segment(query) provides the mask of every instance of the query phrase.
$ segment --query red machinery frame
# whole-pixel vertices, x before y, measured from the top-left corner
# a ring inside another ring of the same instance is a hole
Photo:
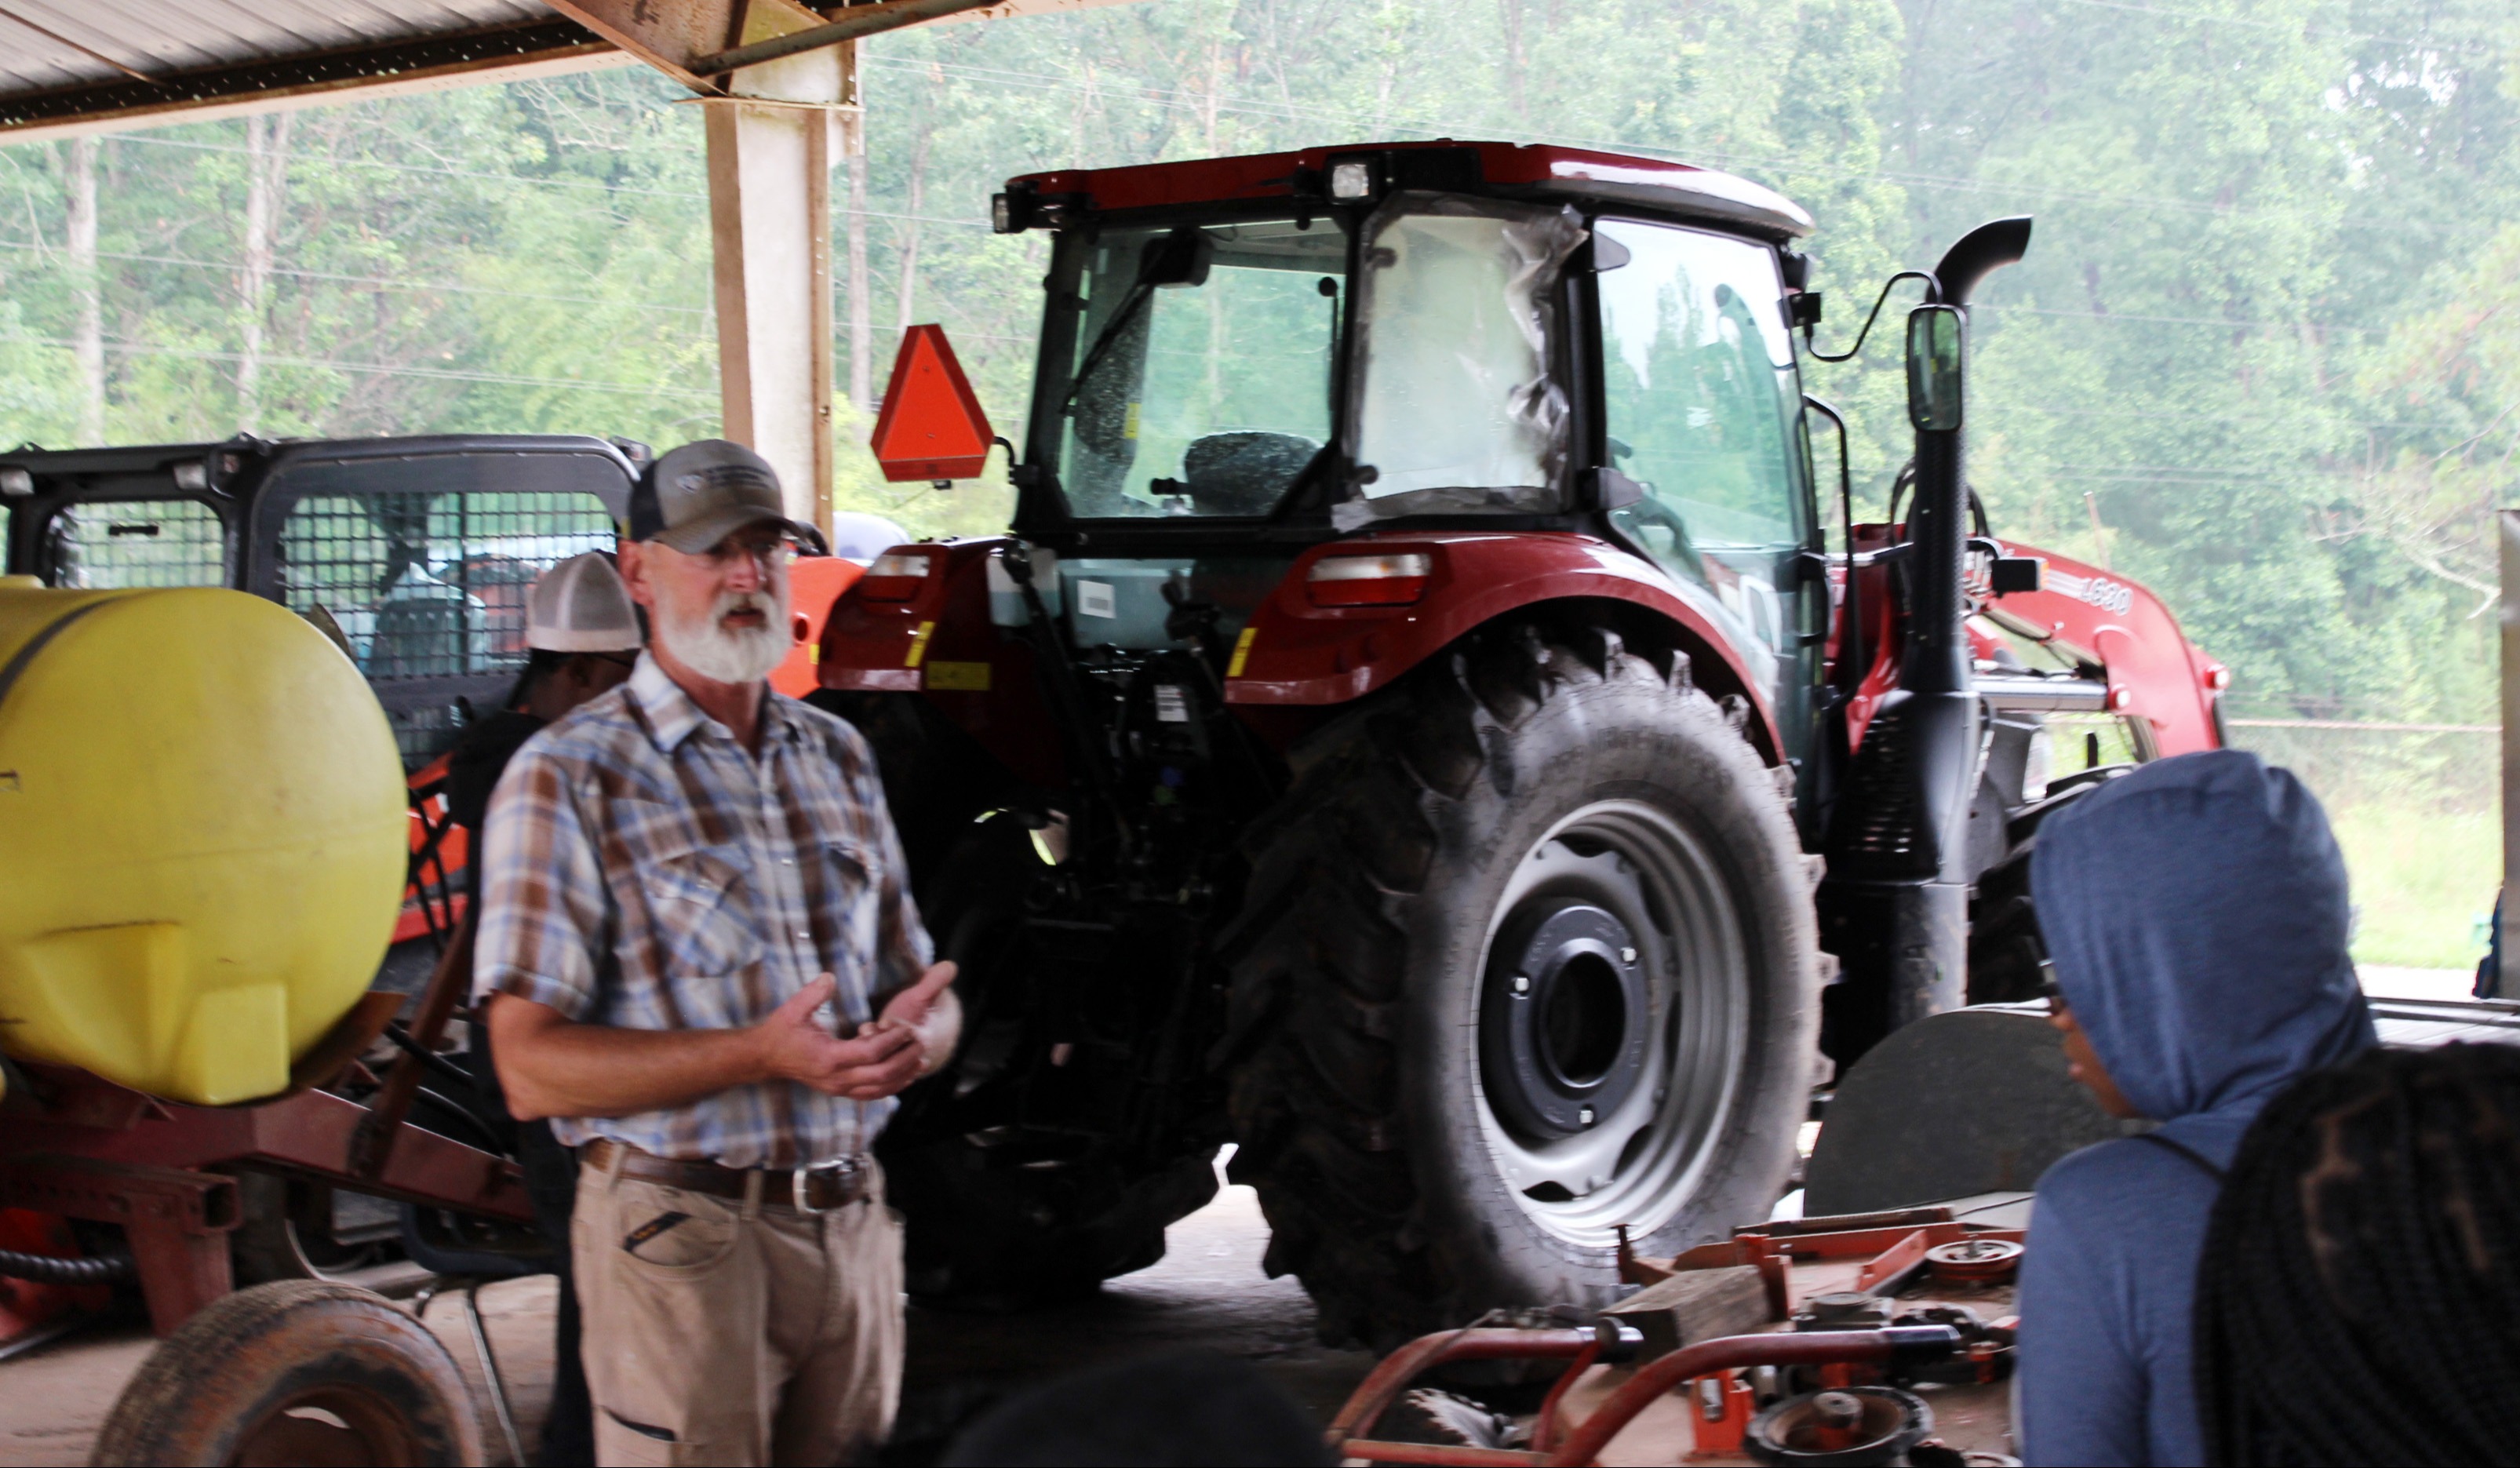
[[[1646,1361],[1570,1431],[1559,1420],[1567,1390],[1593,1365],[1617,1355],[1613,1325],[1591,1328],[1529,1329],[1474,1326],[1421,1337],[1385,1357],[1355,1390],[1328,1431],[1328,1446],[1342,1458],[1387,1463],[1458,1465],[1574,1465],[1590,1463],[1652,1402],[1687,1383],[1716,1379],[1724,1384],[1720,1414],[1693,1422],[1697,1452],[1737,1452],[1750,1418],[1749,1389],[1730,1373],[1754,1366],[1816,1366],[1829,1385],[1849,1385],[1862,1370],[1900,1363],[1928,1364],[1964,1357],[1980,1381],[1998,1380],[2000,1347],[1989,1340],[1968,1341],[1948,1325],[1895,1325],[1876,1330],[1790,1331],[1724,1337],[1694,1343]],[[1649,1285],[1689,1270],[1747,1265],[1759,1268],[1772,1315],[1784,1320],[1791,1310],[1790,1269],[1796,1262],[1863,1260],[1852,1288],[1887,1295],[1925,1264],[1927,1249],[1965,1238],[2023,1242],[2025,1230],[1957,1222],[1948,1207],[1932,1206],[1882,1213],[1748,1225],[1730,1239],[1694,1248],[1661,1264],[1637,1258],[1621,1245],[1620,1271],[1633,1284]],[[1445,1363],[1498,1359],[1565,1360],[1567,1364],[1539,1408],[1529,1450],[1392,1442],[1369,1437],[1374,1425],[1414,1380]]]
[[[405,1052],[387,1069],[372,1105],[364,1105],[319,1089],[362,1068],[359,1058],[402,1004],[402,995],[370,994],[296,1064],[291,1090],[278,1097],[230,1107],[198,1107],[162,1101],[73,1068],[36,1064],[20,1067],[30,1084],[9,1089],[0,1111],[0,1205],[122,1226],[156,1333],[162,1337],[235,1287],[226,1235],[242,1221],[232,1168],[285,1172],[406,1202],[529,1224],[534,1217],[515,1164],[408,1122],[426,1062]],[[415,1050],[433,1050],[470,980],[470,922],[458,929],[420,1000],[409,1039]]]

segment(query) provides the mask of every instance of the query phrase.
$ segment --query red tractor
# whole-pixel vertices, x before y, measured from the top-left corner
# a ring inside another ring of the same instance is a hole
[[[1989,224],[1952,247],[1908,324],[1915,458],[1885,523],[1854,523],[1842,428],[1834,475],[1817,469],[1800,364],[1821,312],[1792,201],[1717,171],[1563,149],[1441,141],[1024,176],[994,200],[999,232],[1051,232],[1045,314],[1010,536],[895,546],[838,600],[822,637],[817,696],[873,741],[939,954],[961,961],[969,1037],[950,1069],[913,1094],[881,1144],[922,1295],[1011,1301],[1092,1284],[1159,1258],[1165,1225],[1209,1198],[1220,1144],[1269,1215],[1269,1269],[1302,1277],[1328,1336],[1383,1345],[1506,1305],[1612,1298],[1620,1237],[1668,1255],[1765,1217],[1785,1186],[1816,1086],[1898,1024],[1943,1008],[2035,994],[2038,952],[2020,858],[2042,815],[2137,760],[2216,745],[2216,666],[2139,586],[1993,538],[1961,474],[1962,363],[1970,288],[2027,245],[2027,219]],[[900,371],[888,413],[953,417],[954,373]]]

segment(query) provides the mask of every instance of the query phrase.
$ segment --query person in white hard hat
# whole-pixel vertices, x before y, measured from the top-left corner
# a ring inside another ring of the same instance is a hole
[[[644,644],[636,609],[609,556],[591,551],[553,566],[534,582],[526,598],[528,660],[501,710],[469,726],[450,752],[447,796],[451,818],[477,836],[491,794],[510,758],[535,732],[628,679]]]
[[[487,805],[510,760],[534,734],[630,678],[643,644],[637,612],[609,556],[589,552],[552,567],[533,583],[526,601],[528,661],[501,710],[468,727],[450,752],[447,792],[450,818],[467,827],[474,860],[467,864],[468,886],[474,887]],[[553,1248],[559,1286],[551,1406],[535,1463],[553,1468],[595,1462],[592,1405],[582,1362],[578,1303],[570,1262],[570,1224],[575,1203],[576,1158],[553,1134],[548,1121],[520,1125],[517,1149],[539,1228]],[[481,1027],[470,1032],[479,1051],[473,1072],[499,1115],[508,1112]]]

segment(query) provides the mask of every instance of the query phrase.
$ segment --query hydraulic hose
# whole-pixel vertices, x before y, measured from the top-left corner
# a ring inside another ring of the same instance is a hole
[[[61,1285],[90,1285],[113,1282],[130,1277],[135,1265],[129,1255],[112,1255],[94,1258],[69,1258],[0,1249],[0,1274],[40,1284]]]

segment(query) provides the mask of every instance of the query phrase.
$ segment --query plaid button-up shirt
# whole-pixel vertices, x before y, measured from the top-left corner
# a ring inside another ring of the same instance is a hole
[[[765,696],[758,756],[703,712],[646,655],[628,682],[537,734],[514,758],[495,790],[486,823],[474,992],[516,994],[582,1022],[652,1031],[754,1025],[823,971],[835,975],[838,1021],[859,1025],[874,1016],[874,997],[915,982],[932,952],[907,890],[907,870],[869,746],[848,724],[773,691]],[[785,1081],[742,1086],[680,1107],[619,1117],[556,1119],[555,1134],[569,1146],[607,1136],[655,1155],[743,1167],[796,1168],[865,1150],[893,1111],[893,1099],[859,1104]]]

